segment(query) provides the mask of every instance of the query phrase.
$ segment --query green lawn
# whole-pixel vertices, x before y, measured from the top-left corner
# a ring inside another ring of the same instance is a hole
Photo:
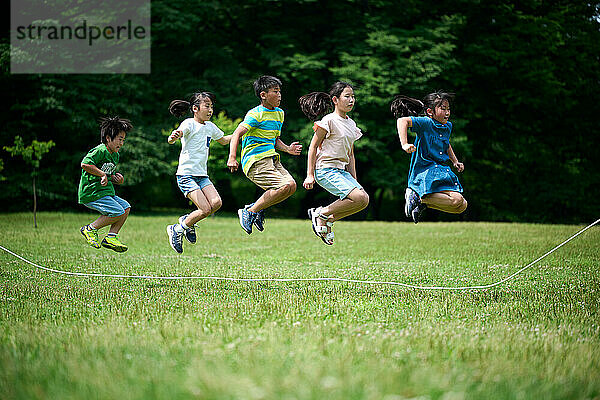
[[[0,399],[124,399],[405,399],[460,399],[464,398],[549,399],[600,398],[600,228],[594,227],[515,279],[486,291],[419,291],[400,287],[332,282],[254,283],[211,281],[161,281],[71,277],[40,271],[0,250]],[[483,223],[337,222],[335,246],[328,247],[315,237],[307,220],[268,220],[265,232],[245,235],[234,218],[218,216],[199,223],[199,244],[186,246],[184,255],[177,255],[167,244],[165,228],[176,216],[130,217],[120,236],[131,248],[122,254],[86,246],[78,228],[92,219],[92,214],[40,213],[35,231],[31,214],[0,214],[0,244],[42,266],[70,271],[122,274],[171,275],[205,275],[239,277],[338,277],[434,285],[459,286],[492,283],[506,277],[578,231],[583,226]]]

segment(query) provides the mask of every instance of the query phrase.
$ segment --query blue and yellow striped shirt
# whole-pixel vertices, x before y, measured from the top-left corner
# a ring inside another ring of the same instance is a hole
[[[284,111],[277,107],[270,109],[260,105],[247,112],[244,121],[239,125],[246,128],[247,132],[242,137],[242,146],[241,155],[243,172],[246,174],[254,162],[268,157],[279,156],[275,149],[276,138],[280,136],[284,118]]]

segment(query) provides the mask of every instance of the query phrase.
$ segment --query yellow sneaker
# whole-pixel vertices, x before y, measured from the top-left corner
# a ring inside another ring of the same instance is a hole
[[[81,235],[82,234],[83,235],[89,245],[95,248],[100,248],[101,246],[99,242],[98,241],[98,230],[92,228],[88,225],[86,225],[80,228]]]
[[[128,250],[128,247],[119,240],[117,236],[107,236],[102,240],[101,244],[102,246],[117,252],[124,252]]]

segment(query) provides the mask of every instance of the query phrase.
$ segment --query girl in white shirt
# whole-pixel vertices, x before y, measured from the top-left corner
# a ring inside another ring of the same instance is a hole
[[[309,190],[313,188],[315,182],[328,191],[339,198],[332,203],[324,207],[310,208],[308,212],[314,233],[326,244],[332,245],[334,241],[334,234],[332,230],[333,222],[362,210],[368,205],[369,197],[363,188],[357,181],[353,143],[363,135],[352,119],[347,116],[354,106],[355,100],[353,88],[349,83],[338,81],[331,88],[328,94],[323,92],[315,92],[305,95],[299,99],[301,109],[310,120],[315,121],[313,129],[315,133],[311,141],[308,153],[307,177],[302,185]],[[334,111],[326,115],[322,119],[317,121],[318,117],[333,108]]]
[[[173,144],[180,138],[182,145],[178,168],[176,174],[178,186],[186,198],[190,199],[198,208],[192,212],[180,217],[178,223],[166,226],[171,247],[178,253],[183,253],[183,235],[192,244],[196,242],[195,223],[216,212],[222,206],[222,201],[214,186],[208,177],[207,169],[210,141],[215,140],[222,145],[230,145],[231,135],[224,136],[224,134],[216,125],[209,121],[213,113],[213,105],[216,97],[211,92],[197,92],[192,95],[189,101],[179,100],[172,101],[169,107],[170,113],[176,116],[182,116],[191,112],[194,117],[185,119],[176,130],[172,132],[168,139],[168,144]]]

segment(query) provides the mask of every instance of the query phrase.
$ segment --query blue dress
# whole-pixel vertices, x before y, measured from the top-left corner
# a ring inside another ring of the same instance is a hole
[[[414,143],[417,150],[412,153],[408,178],[408,186],[412,189],[421,197],[427,194],[444,191],[454,191],[463,193],[463,189],[457,177],[447,164],[449,163],[448,149],[452,125],[449,121],[445,124],[440,123],[429,117],[411,117],[412,123],[412,131],[416,133],[416,139]]]

